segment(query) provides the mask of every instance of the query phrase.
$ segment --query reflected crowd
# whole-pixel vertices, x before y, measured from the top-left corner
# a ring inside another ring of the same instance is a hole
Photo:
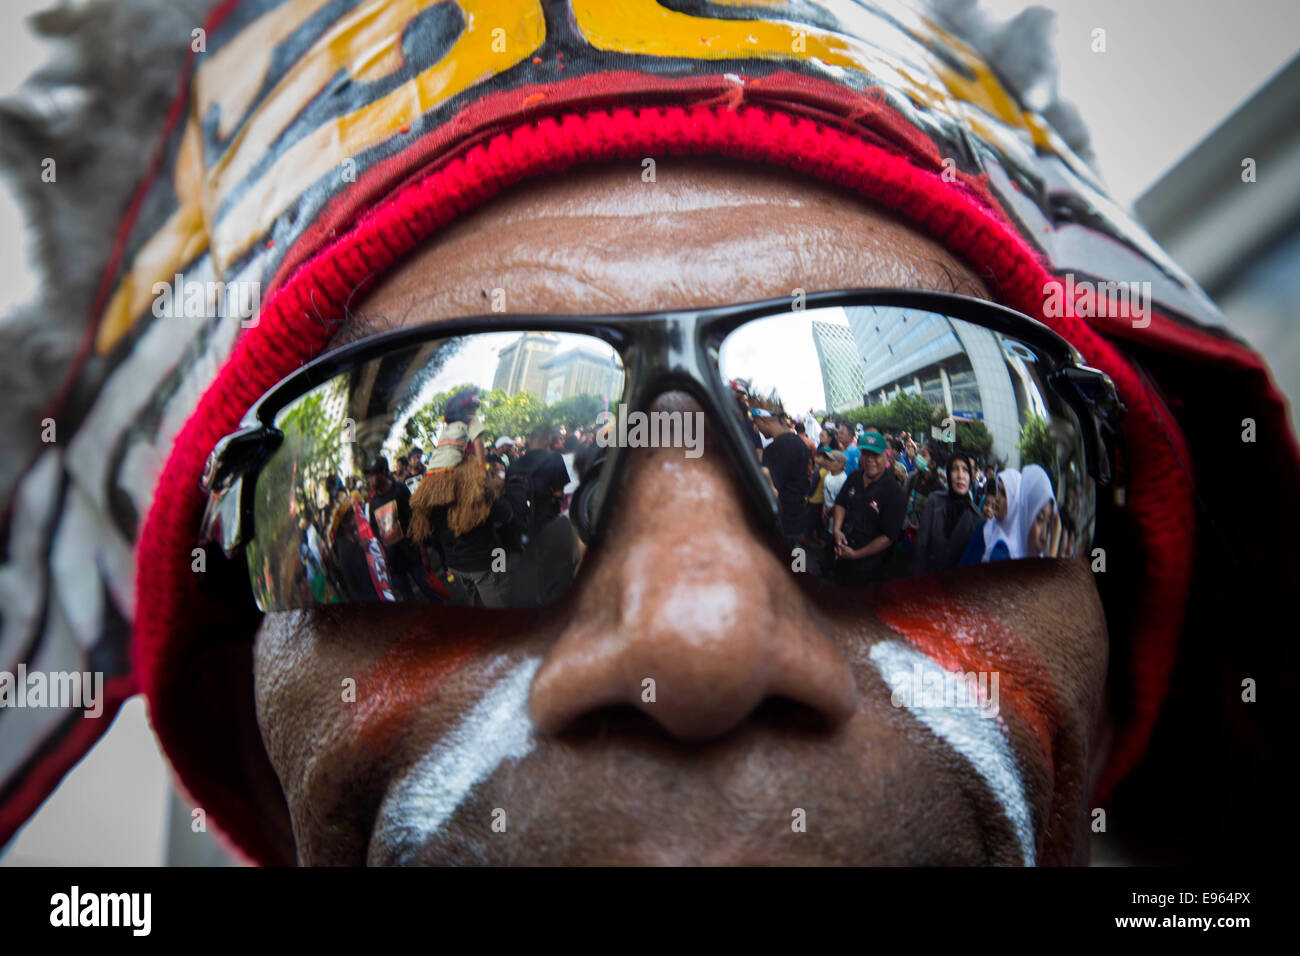
[[[292,565],[264,576],[268,592],[287,585],[296,593],[271,595],[275,601],[292,601],[300,606],[354,601],[428,601],[470,606],[525,607],[548,603],[562,592],[576,572],[584,547],[568,515],[578,478],[599,452],[591,427],[538,425],[527,435],[487,435],[478,414],[478,390],[468,390],[448,404],[436,444],[428,454],[416,445],[390,460],[380,453],[366,460],[363,473],[345,481],[336,475],[327,476],[328,504],[319,508],[301,493],[295,505],[298,515],[298,553],[284,556]]]
[[[446,407],[431,451],[413,445],[390,458],[379,452],[361,460],[350,479],[333,472],[324,477],[324,492],[307,493],[305,475],[296,468],[294,546],[286,538],[259,573],[265,597],[283,607],[353,601],[426,601],[482,607],[536,607],[556,599],[575,576],[585,548],[571,515],[575,497],[594,487],[604,445],[593,422],[537,425],[526,435],[488,434],[481,416],[478,388],[458,392]],[[1082,535],[1068,507],[1058,506],[1053,463],[1024,463],[1012,468],[967,452],[958,443],[814,414],[792,419],[775,401],[752,399],[745,379],[730,380],[735,407],[777,504],[780,527],[796,569],[840,585],[859,586],[982,563],[1076,554]]]
[[[1029,463],[1015,469],[980,460],[956,443],[932,437],[917,440],[909,431],[889,432],[868,423],[820,419],[812,413],[797,421],[780,409],[763,408],[751,400],[746,380],[736,379],[730,383],[739,411],[747,420],[753,445],[778,504],[781,528],[792,554],[805,558],[808,572],[843,585],[858,586],[982,563],[1075,554],[1080,536],[1067,511],[1059,509],[1052,478],[1042,464]]]

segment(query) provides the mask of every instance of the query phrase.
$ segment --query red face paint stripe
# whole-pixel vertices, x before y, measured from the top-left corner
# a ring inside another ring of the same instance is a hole
[[[880,620],[948,671],[999,673],[999,695],[1008,702],[1013,713],[1027,724],[1039,743],[1050,769],[1054,772],[1053,740],[1059,721],[1059,703],[1037,652],[990,615],[962,606],[961,601],[932,582],[902,581],[886,586],[887,595],[875,612]]]
[[[461,630],[456,637],[430,637],[430,620],[422,614],[379,659],[358,677],[356,704],[343,704],[349,708],[351,733],[366,747],[388,754],[409,724],[412,712],[426,705],[445,683],[488,645],[495,635],[496,627],[485,629],[481,625],[473,631]]]

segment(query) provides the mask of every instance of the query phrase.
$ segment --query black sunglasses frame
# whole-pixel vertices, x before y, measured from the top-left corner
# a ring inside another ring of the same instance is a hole
[[[838,307],[885,306],[923,311],[965,321],[1024,342],[1051,364],[1043,379],[1074,412],[1083,429],[1088,474],[1100,485],[1110,484],[1112,459],[1125,409],[1109,376],[1084,364],[1081,355],[1064,339],[1032,318],[992,302],[951,293],[898,289],[874,289],[819,292],[712,308],[608,315],[537,314],[496,314],[425,324],[376,334],[323,355],[280,381],[249,410],[238,429],[217,443],[207,461],[201,485],[210,496],[200,541],[217,545],[231,559],[252,539],[254,495],[257,475],[284,439],[274,424],[276,416],[293,401],[344,372],[404,347],[461,335],[517,331],[545,331],[588,335],[605,341],[619,353],[625,372],[623,400],[630,410],[646,410],[655,397],[671,390],[688,393],[701,405],[742,477],[748,496],[774,541],[782,541],[776,503],[718,364],[719,347],[731,332],[750,321],[809,310]],[[622,480],[627,450],[615,445],[608,447],[603,467],[594,468],[597,510],[583,537],[595,536],[613,497],[607,491]]]

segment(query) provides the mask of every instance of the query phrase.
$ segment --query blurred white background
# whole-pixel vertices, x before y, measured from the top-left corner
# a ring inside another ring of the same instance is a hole
[[[1300,337],[1295,330],[1300,252],[1296,223],[1300,199],[1287,191],[1282,169],[1296,141],[1297,103],[1288,104],[1289,131],[1240,119],[1261,116],[1260,102],[1241,107],[1294,57],[1300,45],[1296,0],[1054,0],[1041,4],[1056,11],[1061,93],[1079,107],[1091,130],[1099,167],[1119,203],[1152,210],[1148,220],[1170,253],[1219,299],[1234,329],[1267,354],[1292,401],[1300,391]],[[212,841],[168,840],[169,834],[189,834],[188,812],[171,791],[170,773],[148,725],[141,698],[126,705],[99,746],[67,778],[34,819],[0,853],[0,865],[213,863],[224,859]],[[0,6],[0,96],[11,96],[48,51],[26,28],[25,19],[49,0],[6,0]],[[1242,235],[1225,234],[1208,198],[1239,183],[1239,161],[1253,145],[1278,157],[1274,164],[1259,156],[1260,205],[1273,210],[1278,223],[1265,234],[1251,220],[1230,225]],[[7,189],[0,189],[0,316],[36,291],[24,240],[26,227]],[[1201,275],[1201,244],[1208,233],[1213,246],[1249,250],[1254,268],[1211,256]],[[999,18],[1009,18],[1027,5],[1019,0],[984,0]],[[1093,29],[1106,29],[1106,53],[1092,52]],[[1239,122],[1211,136],[1235,112]]]

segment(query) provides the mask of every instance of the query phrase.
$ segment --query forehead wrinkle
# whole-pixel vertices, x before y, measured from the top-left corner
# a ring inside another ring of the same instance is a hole
[[[658,193],[668,204],[661,209],[639,191],[629,211],[627,187],[584,199],[575,210],[575,181],[556,186],[540,182],[502,197],[451,225],[368,290],[329,345],[334,348],[375,333],[408,325],[490,314],[490,289],[508,289],[508,311],[500,315],[553,312],[591,314],[697,307],[755,300],[791,292],[773,290],[791,284],[813,291],[841,288],[895,287],[950,292],[991,300],[982,278],[932,240],[888,214],[847,195],[832,206],[825,198],[829,187],[791,178],[786,184],[790,201],[770,196],[770,183],[757,190],[753,204],[683,204],[693,184]],[[610,234],[610,217],[591,213],[602,204],[620,210],[621,228]],[[698,187],[707,197],[714,184],[705,176]],[[593,190],[609,180],[592,178]]]
[[[376,334],[404,327],[413,322],[434,323],[464,316],[458,313],[420,315],[420,299],[413,295],[402,312],[347,309],[339,331],[328,342],[326,350],[338,348]],[[916,262],[908,264],[901,287],[923,291],[940,291],[993,301],[993,297],[975,276],[956,272],[947,264],[938,259],[927,259],[924,264],[934,268],[937,273],[926,275]],[[615,298],[591,279],[582,278],[565,268],[549,267],[546,271],[565,274],[597,296],[613,302]],[[684,281],[674,280],[670,283],[681,292],[689,292]],[[592,313],[597,314],[600,310],[593,308]],[[511,313],[502,313],[503,319]],[[623,310],[611,309],[610,313]]]

